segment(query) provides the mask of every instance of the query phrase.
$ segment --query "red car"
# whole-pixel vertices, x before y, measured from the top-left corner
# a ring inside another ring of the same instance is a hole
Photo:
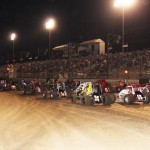
[[[15,89],[15,84],[12,84],[14,83],[10,80],[5,78],[0,78],[0,91],[9,91]]]

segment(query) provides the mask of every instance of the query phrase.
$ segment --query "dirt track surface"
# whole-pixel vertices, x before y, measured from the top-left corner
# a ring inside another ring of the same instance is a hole
[[[42,99],[39,95],[35,97],[33,96],[19,96],[15,93],[9,92],[1,92],[0,95],[0,150],[136,150],[150,150],[150,105],[145,105],[141,103],[137,103],[133,105],[123,105],[117,102],[110,106],[104,106],[100,104],[92,106],[83,106],[79,104],[72,104],[69,100],[65,99],[53,100],[46,100]]]

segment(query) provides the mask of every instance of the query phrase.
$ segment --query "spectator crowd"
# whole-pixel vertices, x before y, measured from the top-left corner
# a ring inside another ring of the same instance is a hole
[[[112,53],[97,55],[92,55],[80,57],[74,57],[57,59],[41,61],[35,60],[37,61],[32,61],[24,63],[17,63],[5,65],[0,67],[0,76],[4,76],[12,78],[21,77],[31,77],[48,78],[46,77],[59,78],[60,76],[63,78],[71,77],[75,78],[84,77],[82,78],[93,77],[103,75],[107,76],[116,72],[122,69],[137,68],[139,75],[143,70],[143,72],[149,70],[150,66],[150,49],[145,49],[141,50],[123,53],[118,53],[112,54]]]

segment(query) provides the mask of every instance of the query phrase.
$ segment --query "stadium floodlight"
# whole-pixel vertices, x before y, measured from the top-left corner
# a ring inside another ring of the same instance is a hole
[[[15,33],[11,33],[10,38],[11,42],[12,40],[13,46],[13,55],[12,58],[14,62],[14,42],[16,38],[16,34]]]
[[[125,18],[124,20],[125,12],[125,8],[133,6],[136,2],[138,0],[115,0],[114,5],[115,7],[119,7],[122,8],[122,52],[124,52],[124,46],[125,48],[124,43],[124,26]]]
[[[117,7],[128,7],[133,6],[136,2],[136,0],[115,0],[114,6]]]
[[[49,60],[50,58],[50,32],[53,28],[54,30],[55,24],[55,20],[52,18],[51,18],[47,20],[45,24],[45,28],[49,31]]]

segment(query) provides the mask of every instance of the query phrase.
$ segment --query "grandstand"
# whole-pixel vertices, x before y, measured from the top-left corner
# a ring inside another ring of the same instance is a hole
[[[150,50],[148,49],[146,50],[142,50],[130,52],[122,53],[111,54],[91,55],[80,57],[72,57],[69,59],[63,58],[59,59],[59,58],[51,60],[36,61],[32,61],[24,63],[19,63],[13,64],[13,73],[14,75],[12,77],[12,71],[10,72],[9,73],[10,69],[8,69],[8,65],[2,66],[0,69],[0,77],[3,77],[11,73],[10,77],[19,78],[43,78],[43,79],[48,77],[53,78],[59,78],[61,75],[61,78],[80,78],[84,79],[89,78],[98,79],[96,78],[115,79],[133,79],[146,78],[150,78],[150,68],[149,64],[150,58]]]
[[[49,78],[47,77],[54,78],[60,78],[58,77],[65,78],[93,78],[116,79],[133,79],[146,78],[150,78],[150,49],[145,49],[127,52],[121,53],[105,53],[105,42],[100,39],[93,39],[95,40],[90,40],[79,43],[70,43],[54,47],[52,50],[52,59],[46,60],[48,59],[42,60],[34,60],[26,62],[16,63],[13,64],[13,68],[9,68],[9,65],[4,65],[0,67],[0,77],[8,76],[12,78]]]

